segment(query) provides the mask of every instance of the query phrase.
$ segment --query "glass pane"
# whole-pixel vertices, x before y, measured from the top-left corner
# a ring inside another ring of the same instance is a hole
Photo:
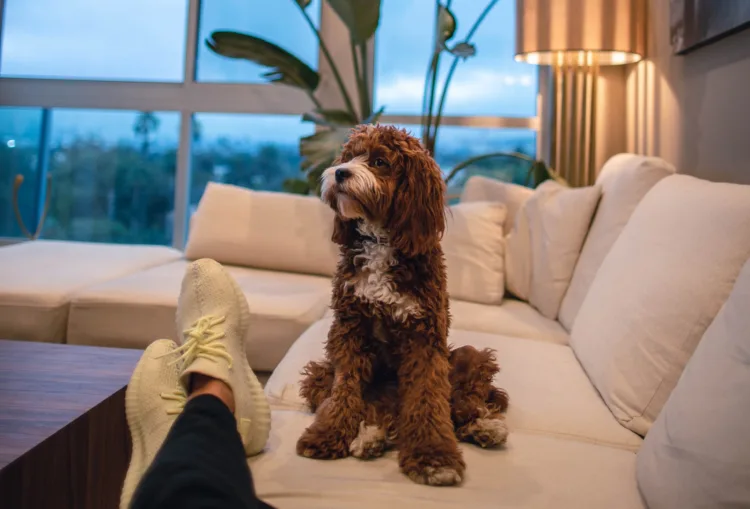
[[[239,0],[201,1],[197,59],[197,81],[224,82],[262,83],[266,82],[260,75],[268,70],[247,60],[232,59],[217,55],[206,46],[205,42],[214,31],[235,31],[260,37],[289,51],[314,69],[317,64],[318,44],[314,33],[307,23],[295,1]],[[306,10],[316,27],[319,26],[320,0],[313,0]]]
[[[476,156],[498,152],[514,152],[534,158],[536,154],[536,131],[529,129],[512,129],[480,128],[457,126],[440,126],[436,148],[435,159],[446,177],[457,164]],[[475,175],[482,175],[495,179],[522,185],[526,185],[531,162],[516,158],[498,156],[479,161],[461,170],[449,183],[449,196],[454,197],[458,195],[469,177]],[[419,126],[411,125],[398,126],[403,127],[416,136],[420,135],[421,130]]]
[[[38,161],[42,124],[42,110],[31,108],[0,108],[0,237],[18,237],[22,235],[14,211],[12,197],[15,177],[21,174],[25,179],[19,190],[18,203],[21,215],[26,226],[32,234],[38,221],[38,209],[39,175]]]
[[[56,239],[136,244],[171,244],[176,155],[180,116],[176,113],[59,109],[52,112],[50,139],[49,170],[51,177],[50,209],[42,237]]]
[[[186,38],[187,0],[117,0],[5,0],[5,9],[0,73],[4,76],[55,78],[153,81],[183,81]]]
[[[515,1],[501,0],[494,6],[475,33],[471,42],[476,45],[477,54],[458,65],[448,90],[444,111],[445,115],[471,115],[529,117],[536,116],[537,66],[514,62],[515,34]],[[426,73],[430,58],[434,37],[435,2],[412,0],[382,0],[381,21],[376,40],[375,83],[375,99],[378,106],[385,106],[388,114],[420,114]],[[457,19],[457,30],[449,46],[463,40],[486,5],[487,1],[453,2],[451,8]],[[441,56],[440,79],[437,90],[441,91],[453,57],[446,53]]]
[[[299,139],[314,132],[314,125],[307,123],[302,123],[299,116],[285,115],[208,114],[204,113],[194,115],[194,132],[200,133],[193,143],[190,197],[190,216],[194,212],[208,181],[220,182],[260,190],[281,191],[284,180],[291,178],[303,178],[300,168]]]

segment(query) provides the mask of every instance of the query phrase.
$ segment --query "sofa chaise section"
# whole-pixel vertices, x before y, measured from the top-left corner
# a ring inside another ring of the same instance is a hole
[[[140,246],[37,240],[0,248],[0,338],[63,343],[65,339],[71,295],[80,289],[115,279],[180,258],[182,253],[171,248],[159,246]]]
[[[68,343],[75,344],[136,348],[144,348],[151,342],[160,338],[176,338],[178,333],[174,320],[181,283],[188,261],[182,259],[124,277],[82,289],[72,297],[68,334]],[[323,316],[330,303],[330,279],[322,277],[231,266],[227,266],[228,271],[239,283],[249,304],[251,316],[247,354],[255,370],[264,371],[273,370],[291,345],[309,326]]]

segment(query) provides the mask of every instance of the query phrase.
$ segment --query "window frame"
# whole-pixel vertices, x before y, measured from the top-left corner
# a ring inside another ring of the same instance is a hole
[[[43,111],[42,133],[49,130],[49,110],[56,108],[178,112],[180,116],[174,195],[173,247],[183,249],[187,238],[192,142],[192,116],[196,113],[219,113],[301,115],[313,109],[313,103],[300,89],[272,84],[196,82],[196,60],[201,0],[188,0],[183,82],[154,82],[0,77],[0,107],[40,107]],[[444,115],[442,125],[493,128],[528,128],[536,131],[538,157],[542,157],[545,147],[543,114],[546,110],[547,72],[540,66],[537,97],[537,115],[532,117],[464,116]],[[321,0],[320,32],[339,68],[345,86],[351,94],[356,94],[356,83],[349,45],[341,43],[350,37],[345,26],[326,2]],[[330,67],[319,50],[317,66],[322,79],[315,97],[329,108],[343,107]],[[384,115],[380,122],[402,124],[420,124],[420,115]],[[5,0],[0,0],[0,51],[2,42]],[[370,58],[369,89],[374,90],[374,58]],[[40,157],[41,175],[47,172],[46,158]],[[40,142],[40,155],[47,153],[46,142],[44,138]],[[370,44],[370,55],[374,56],[374,39]]]

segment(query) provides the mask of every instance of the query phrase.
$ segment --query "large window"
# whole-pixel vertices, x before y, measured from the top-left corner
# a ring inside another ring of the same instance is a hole
[[[291,52],[322,74],[315,101],[337,109],[340,100],[333,74],[321,56],[318,41],[294,0],[0,0],[0,151],[0,237],[21,237],[17,214],[32,233],[49,204],[41,238],[184,246],[188,221],[210,180],[262,190],[280,191],[286,179],[300,177],[299,139],[314,132],[314,124],[302,122],[300,116],[316,106],[300,89],[265,83],[262,66],[213,54],[204,41],[216,30],[240,31],[263,37]],[[513,62],[514,0],[499,0],[472,39],[478,48],[477,56],[459,65],[446,100],[445,115],[434,154],[445,173],[461,160],[486,152],[513,151],[534,155],[537,144],[537,70]],[[387,107],[381,121],[406,126],[419,137],[421,97],[434,29],[435,3],[428,0],[382,0],[380,29],[376,35],[370,79],[376,107]],[[312,0],[307,7],[311,23],[318,28],[350,91],[356,88],[347,31],[325,0]],[[462,39],[487,2],[456,0],[451,6],[459,21],[455,41]],[[523,183],[524,166],[502,159],[477,163],[475,170]],[[15,211],[11,197],[19,175],[22,179]],[[450,57],[443,58],[440,82],[445,79]]]
[[[471,39],[477,48],[477,54],[458,65],[447,94],[444,113],[448,115],[473,115],[507,117],[532,117],[536,115],[537,79],[536,67],[514,61],[515,29],[515,0],[500,0],[488,13]],[[435,12],[435,2],[425,1],[382,0],[381,23],[376,40],[376,71],[375,104],[386,107],[389,114],[419,114],[421,110],[426,70],[432,53]],[[458,22],[453,41],[463,40],[488,3],[484,0],[456,0],[450,4]],[[438,87],[441,89],[449,69],[452,56],[443,54]]]
[[[230,60],[215,54],[203,43],[213,31],[222,30],[238,31],[261,37],[291,52],[313,67],[317,64],[317,44],[314,34],[306,25],[294,1],[286,0],[220,0],[201,2],[197,56],[197,77],[198,81],[217,82],[263,83],[260,75],[266,70],[259,65],[243,60]],[[316,25],[319,25],[320,0],[314,0],[308,8]]]
[[[182,82],[185,59],[187,0],[114,0],[5,0],[4,25],[2,37],[1,75],[6,76],[44,78],[90,79]]]

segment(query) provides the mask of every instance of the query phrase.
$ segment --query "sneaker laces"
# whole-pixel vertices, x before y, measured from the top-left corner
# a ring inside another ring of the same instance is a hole
[[[176,403],[172,406],[166,409],[166,413],[169,415],[175,415],[181,413],[187,401],[187,394],[181,384],[179,384],[172,392],[161,392],[160,397],[167,401],[172,401]]]
[[[197,320],[193,326],[183,332],[187,338],[185,342],[172,352],[181,354],[178,358],[172,361],[172,364],[184,361],[184,365],[190,365],[196,359],[201,358],[216,362],[218,358],[226,360],[230,369],[232,366],[232,357],[228,352],[225,343],[221,341],[225,336],[225,332],[213,329],[218,325],[224,323],[225,317],[204,316]]]

